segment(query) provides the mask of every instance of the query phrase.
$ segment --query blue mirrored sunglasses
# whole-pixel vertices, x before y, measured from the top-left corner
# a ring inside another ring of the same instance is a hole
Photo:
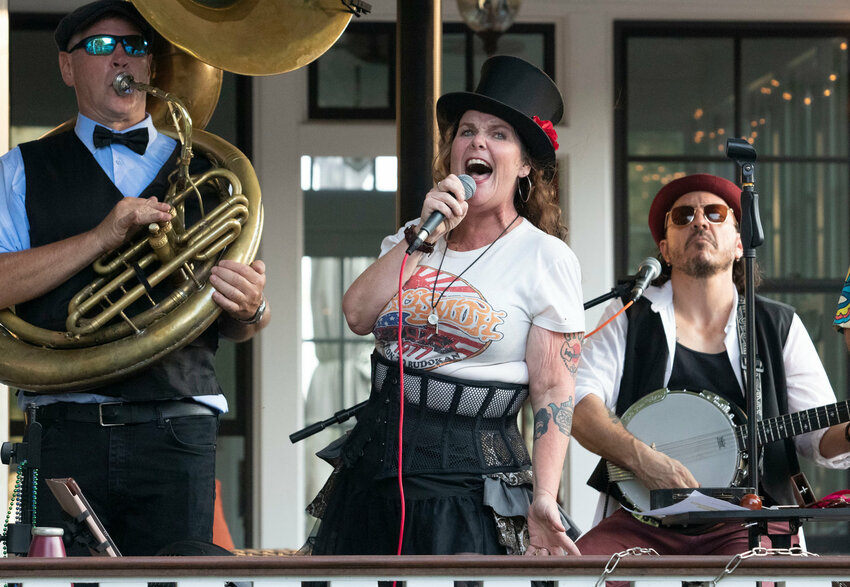
[[[121,36],[103,34],[86,37],[68,50],[68,52],[72,52],[83,47],[88,55],[109,55],[113,53],[119,42],[128,56],[135,57],[146,56],[150,51],[148,41],[141,35],[129,35]]]

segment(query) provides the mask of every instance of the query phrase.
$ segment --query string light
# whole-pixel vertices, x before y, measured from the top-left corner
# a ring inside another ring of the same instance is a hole
[[[782,97],[784,100],[789,101],[792,99],[792,94],[789,92],[783,92]]]

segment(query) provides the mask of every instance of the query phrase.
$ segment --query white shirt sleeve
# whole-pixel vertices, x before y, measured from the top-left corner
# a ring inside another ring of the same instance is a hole
[[[795,313],[783,352],[785,370],[789,412],[793,413],[813,408],[836,403],[836,398],[815,347],[799,317]],[[828,459],[821,456],[819,446],[821,440],[826,431],[822,429],[793,437],[799,454],[826,468],[843,469],[850,467],[850,452]]]
[[[585,339],[576,379],[576,405],[589,394],[597,395],[611,411],[615,409],[619,391],[619,386],[622,375],[628,320],[625,315],[621,314],[598,332]],[[604,323],[623,307],[621,300],[614,300],[605,309],[599,323]]]
[[[559,242],[556,251],[557,256],[553,263],[548,263],[537,272],[539,277],[534,289],[535,296],[532,302],[538,306],[533,311],[532,324],[550,331],[568,333],[585,331],[585,322],[582,296],[581,277],[579,262],[571,249]]]

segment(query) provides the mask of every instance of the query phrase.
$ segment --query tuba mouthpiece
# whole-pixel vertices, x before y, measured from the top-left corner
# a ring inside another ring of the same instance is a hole
[[[113,81],[112,86],[118,95],[131,94],[133,90],[132,84],[134,81],[133,75],[125,72],[117,74]]]

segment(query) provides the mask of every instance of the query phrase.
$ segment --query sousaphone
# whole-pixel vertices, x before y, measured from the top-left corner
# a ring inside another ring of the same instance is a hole
[[[249,75],[270,75],[294,70],[316,59],[338,39],[361,4],[351,0],[131,0],[143,16],[164,38],[156,41],[154,72],[150,84],[140,83],[127,74],[117,76],[113,85],[117,92],[141,91],[148,94],[148,109],[158,127],[181,143],[180,159],[166,194],[159,198],[173,205],[173,221],[150,226],[132,241],[98,259],[93,265],[98,277],[74,297],[69,307],[65,331],[46,330],[25,322],[9,309],[0,310],[0,383],[43,393],[85,390],[127,377],[195,339],[220,316],[220,309],[212,300],[213,288],[206,282],[213,265],[223,258],[245,263],[253,261],[259,246],[263,220],[260,187],[253,168],[245,155],[221,138],[203,131],[218,101],[223,70]],[[219,200],[196,224],[184,224],[183,204],[210,183],[218,189]],[[164,282],[174,288],[171,294],[131,316],[129,312],[150,296],[148,289]],[[195,176],[188,172],[195,149],[212,162],[212,169]],[[51,131],[69,130],[73,120]],[[175,130],[164,128],[169,121]]]

